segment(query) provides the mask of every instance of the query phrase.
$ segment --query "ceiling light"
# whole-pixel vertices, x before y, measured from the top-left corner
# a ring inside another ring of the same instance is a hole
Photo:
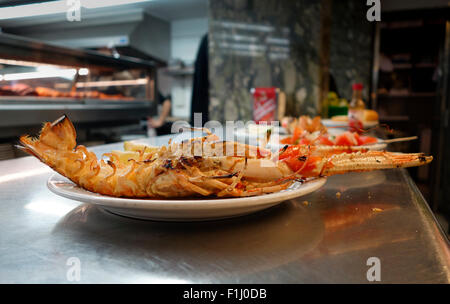
[[[2,20],[28,17],[46,15],[54,14],[63,13],[67,12],[68,8],[66,1],[52,1],[50,2],[36,3],[32,4],[22,5],[13,6],[0,8],[0,19]]]
[[[46,64],[37,62],[25,61],[20,60],[6,59],[0,58],[0,64],[13,65],[19,66],[36,67],[48,66],[55,67],[63,67],[67,68],[68,67],[73,67],[71,66],[66,66],[51,64]]]
[[[139,78],[141,79],[129,80],[118,80],[104,81],[86,82],[82,82],[76,83],[76,87],[78,88],[95,87],[99,87],[120,86],[129,86],[142,85],[146,85],[149,81],[145,78]]]
[[[68,9],[74,6],[65,0],[59,0],[23,5],[19,5],[0,8],[0,20],[40,16],[46,15],[67,13]],[[81,0],[81,6],[88,9],[102,8],[115,6],[148,2],[152,0]]]
[[[89,74],[89,69],[85,68],[81,68],[78,70],[78,74],[81,76],[84,76]]]
[[[106,7],[123,5],[130,4],[134,4],[138,3],[147,2],[151,0],[88,0],[86,1],[82,1],[82,6],[89,9]]]
[[[77,72],[76,69],[66,69],[68,70],[38,71],[34,72],[18,73],[7,74],[3,75],[4,81],[21,80],[30,79],[49,78],[58,77],[62,78],[71,79],[75,76],[76,72]]]

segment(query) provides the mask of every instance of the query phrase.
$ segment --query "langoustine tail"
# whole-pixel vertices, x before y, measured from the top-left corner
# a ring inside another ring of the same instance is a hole
[[[83,146],[79,146],[76,150],[76,131],[71,121],[65,115],[52,122],[45,122],[38,138],[33,138],[28,135],[22,135],[19,140],[22,146],[16,146],[20,149],[36,157],[41,161],[59,173],[73,180],[76,176],[73,175],[84,167],[84,163],[94,161],[96,164],[97,160],[96,157],[88,153]]]
[[[76,132],[73,125],[66,115],[64,115],[51,123],[46,121],[40,133],[39,138],[33,138],[28,135],[24,135],[20,137],[20,143],[24,146],[17,146],[22,150],[37,157],[43,162],[47,163],[46,153],[57,150],[68,151],[72,151],[76,145]]]
[[[90,191],[108,195],[132,195],[127,191],[123,190],[123,186],[117,194],[117,180],[119,176],[117,168],[113,161],[109,160],[105,162],[102,160],[98,160],[96,155],[92,152],[87,150],[83,145],[76,146],[76,132],[74,127],[68,117],[64,115],[58,119],[51,123],[45,123],[38,138],[33,138],[27,135],[21,136],[20,141],[22,145],[21,149],[37,158],[57,172],[73,181],[73,182]],[[121,171],[128,171],[127,167]],[[133,165],[130,170],[134,167]]]

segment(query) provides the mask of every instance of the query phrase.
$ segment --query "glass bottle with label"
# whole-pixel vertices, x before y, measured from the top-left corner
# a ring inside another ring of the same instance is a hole
[[[365,104],[362,98],[362,94],[363,86],[361,83],[356,83],[352,85],[353,92],[352,99],[349,105],[348,116],[349,126],[350,132],[356,132],[361,133],[363,129],[363,122],[364,116]]]

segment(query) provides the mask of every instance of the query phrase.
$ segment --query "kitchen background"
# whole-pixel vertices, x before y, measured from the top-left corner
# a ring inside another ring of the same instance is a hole
[[[53,15],[0,17],[0,27],[4,33],[9,33],[67,47],[90,49],[114,49],[120,53],[154,60],[160,64],[157,87],[165,95],[171,95],[173,104],[171,115],[175,118],[188,118],[190,114],[190,102],[192,86],[193,65],[202,35],[209,34],[211,118],[221,121],[240,119],[251,119],[251,87],[277,86],[287,94],[289,112],[294,115],[305,114],[314,115],[321,112],[320,105],[329,87],[328,73],[332,75],[339,93],[346,99],[351,98],[351,83],[363,82],[365,99],[369,100],[373,77],[374,34],[378,25],[366,19],[367,6],[364,1],[347,0],[335,1],[330,0],[266,1],[242,0],[172,0],[166,1],[154,0],[119,6],[81,10],[82,22],[68,22],[63,14]],[[402,1],[384,0],[381,5],[383,18],[386,14],[412,12],[418,9],[434,9],[448,6],[447,1]],[[19,2],[14,0],[2,0],[0,8]],[[41,1],[20,1],[20,4],[35,3]]]
[[[286,113],[291,116],[324,114],[324,105],[331,87],[342,98],[350,100],[352,83],[359,82],[364,85],[363,97],[369,107],[378,111],[381,123],[389,126],[396,131],[394,137],[418,135],[420,140],[392,147],[400,152],[421,151],[435,155],[435,161],[429,166],[409,171],[434,210],[441,208],[450,210],[449,198],[450,168],[445,160],[449,154],[450,140],[448,136],[448,83],[450,42],[449,3],[445,0],[381,0],[381,22],[369,22],[366,18],[368,7],[365,0],[262,0],[136,0],[122,6],[118,0],[95,1],[104,5],[93,6],[91,2],[83,2],[80,22],[69,22],[64,13],[55,14],[45,10],[9,10],[12,5],[32,5],[46,1],[26,0],[0,0],[0,28],[2,33],[15,35],[48,44],[76,49],[95,50],[120,58],[124,56],[139,58],[151,63],[155,67],[150,76],[158,91],[165,96],[171,95],[172,106],[168,121],[188,120],[190,116],[194,65],[201,39],[207,34],[209,39],[209,118],[220,121],[252,119],[252,100],[251,89],[257,87],[276,87],[286,94]],[[138,135],[145,114],[135,110],[135,114],[122,121],[120,113],[108,114],[85,121],[86,129],[80,124],[80,140],[91,145],[128,139]],[[14,141],[24,130],[37,129],[44,118],[31,112],[24,118],[16,106],[0,100],[0,159],[22,156],[13,147]],[[20,72],[20,68],[1,63],[0,74]],[[5,49],[0,40],[0,56]]]

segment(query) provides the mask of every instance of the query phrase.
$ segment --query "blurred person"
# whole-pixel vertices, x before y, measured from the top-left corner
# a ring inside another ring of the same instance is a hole
[[[151,136],[151,129],[155,130],[157,136],[171,134],[171,123],[166,121],[166,120],[170,113],[171,109],[171,99],[170,95],[165,97],[158,91],[157,95],[158,107],[158,117],[154,118],[150,117],[147,118],[147,125],[149,133],[149,136]]]
[[[147,129],[148,136],[166,135],[171,133],[171,123],[165,121],[170,114],[171,110],[171,99],[170,95],[166,97],[162,95],[159,89],[156,94],[157,109],[158,115],[157,117],[145,117],[144,120],[146,121]],[[147,93],[145,86],[132,86],[127,88],[127,95],[137,99],[146,99]],[[140,70],[128,70],[130,71],[125,71],[120,74],[121,79],[130,80],[135,80],[146,76],[144,72]]]
[[[202,127],[209,119],[209,90],[208,67],[208,36],[209,35],[205,34],[202,39],[198,50],[195,62],[194,70],[192,95],[191,102],[191,125],[195,127]],[[194,113],[202,113],[202,119],[201,126],[194,125]]]

